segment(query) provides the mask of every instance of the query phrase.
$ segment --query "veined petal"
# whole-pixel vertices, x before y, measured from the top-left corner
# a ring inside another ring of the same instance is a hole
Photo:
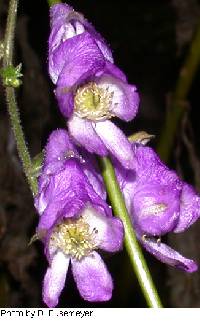
[[[88,76],[92,77],[99,71],[103,70],[105,63],[105,59],[103,55],[92,37],[86,32],[85,32],[63,42],[55,49],[53,53],[49,58],[49,63],[55,74],[57,74],[58,81],[57,82],[57,86],[61,87],[66,88],[70,87],[77,83],[81,79],[83,82],[84,77]]]
[[[108,120],[97,122],[92,124],[95,131],[98,135],[101,140],[105,145],[112,155],[113,154],[125,168],[130,169],[134,169],[135,167],[135,159],[134,154],[132,150],[131,144],[128,140],[127,138],[121,130],[110,121]]]
[[[185,183],[183,186],[182,192],[180,200],[180,214],[179,218],[178,223],[173,231],[173,232],[178,233],[183,231],[189,228],[200,216],[200,197],[195,191],[192,186],[189,185]]]
[[[113,285],[112,279],[102,259],[98,253],[92,252],[90,256],[84,257],[80,262],[72,258],[72,269],[75,281],[76,281],[77,287],[81,295],[85,300],[93,302],[97,301],[106,301],[110,300],[112,295]]]
[[[139,96],[136,90],[136,86],[130,85],[126,82],[120,80],[119,78],[113,77],[109,75],[103,75],[103,76],[99,78],[98,83],[99,87],[100,87],[106,90],[106,89],[111,93],[113,94],[112,99],[112,105],[110,109],[111,112],[118,117],[126,121],[129,121],[133,119],[136,115],[138,110],[139,104]],[[116,67],[114,70],[117,69]],[[116,75],[116,70],[115,73]]]
[[[75,147],[70,140],[66,130],[62,129],[58,129],[58,130],[53,131],[51,135],[49,137],[48,142],[45,149],[45,163],[49,163],[53,161],[65,161],[66,158],[70,158],[70,155],[75,154],[73,155],[77,155],[78,153]]]
[[[51,24],[52,30],[50,38],[51,41],[50,44],[54,45],[52,34],[55,28],[62,27],[64,30],[63,36],[63,40],[68,39],[71,37],[84,32],[86,30],[93,37],[104,56],[107,61],[113,62],[112,52],[108,46],[105,41],[101,36],[89,22],[85,19],[83,15],[79,13],[74,11],[73,8],[65,4],[57,4],[57,5],[52,6],[56,8],[51,9],[50,14],[51,12]],[[72,30],[69,29],[71,28]]]
[[[118,78],[123,82],[127,82],[127,78],[125,74],[124,75],[123,71],[118,68],[115,64],[108,61],[106,61],[105,71],[104,72],[107,76],[111,76],[117,78]]]
[[[163,243],[158,242],[147,237],[145,241],[140,237],[140,241],[146,250],[153,255],[159,260],[162,262],[180,269],[190,273],[195,272],[198,268],[197,264],[192,260],[186,258],[176,251],[174,250],[170,247]]]
[[[54,202],[49,202],[48,206],[45,209],[42,215],[41,215],[38,227],[38,231],[43,230],[47,230],[52,227],[62,213],[62,211],[66,203],[66,199],[63,198],[62,201],[59,197],[58,199],[53,201]],[[64,192],[63,195],[64,197]]]
[[[112,63],[113,63],[112,51],[111,50],[102,37],[95,29],[92,25],[92,24],[87,21],[87,20],[82,17],[82,21],[80,20],[84,26],[87,31],[88,32],[93,36],[97,44],[104,56],[106,60]]]
[[[83,158],[82,166],[83,170],[89,181],[91,185],[97,194],[104,200],[106,200],[106,192],[102,176],[99,169],[97,161],[95,155],[90,153],[85,150],[81,149],[81,154]]]
[[[68,127],[70,135],[72,136],[75,142],[83,147],[90,152],[93,153],[93,152],[101,156],[105,156],[109,153],[108,152],[102,141],[96,133],[92,126],[92,122],[75,116],[73,116],[68,122]]]
[[[64,117],[68,118],[71,117],[72,114],[74,109],[74,96],[73,92],[71,88],[63,87],[65,88],[59,87],[57,87],[54,92],[58,102],[58,106],[60,110]]]
[[[119,219],[112,217],[106,217],[99,213],[89,206],[87,207],[86,207],[82,213],[82,215],[88,224],[89,224],[91,232],[95,229],[97,232],[95,236],[95,239],[97,243],[97,246],[102,249],[109,252],[114,252],[120,250],[122,244],[124,233],[123,225],[121,221]]]
[[[66,217],[70,217],[74,215],[75,209],[79,210],[82,205],[90,200],[88,194],[93,192],[95,194],[86,177],[80,167],[79,162],[75,159],[70,159],[65,163],[65,168],[56,174],[50,176],[48,184],[46,188],[42,192],[42,196],[43,204],[47,205],[40,219],[39,225],[39,229],[46,229],[50,228],[61,215],[65,215]],[[66,207],[69,205],[70,203],[70,207]]]
[[[90,203],[104,213],[109,214],[109,208],[104,198],[103,200],[101,196],[103,192],[96,183],[97,193],[92,185],[93,180],[87,178],[87,173],[85,173],[81,164],[75,157],[70,159],[66,160],[64,168],[57,173],[50,176],[48,183],[40,193],[40,198],[42,194],[42,205],[45,205],[43,214],[41,211],[41,206],[39,207],[41,216],[38,229],[43,229],[42,230],[51,228],[59,219],[63,217],[68,218],[74,216],[78,216],[80,212],[85,206],[86,204]],[[41,204],[41,202],[35,202],[36,206]]]
[[[136,192],[132,195],[133,201],[133,205],[132,212],[134,213],[133,218],[134,224],[138,226],[141,231],[145,234],[150,235],[157,235],[159,236],[167,233],[173,230],[177,223],[180,212],[180,192],[172,188],[175,186],[167,185],[164,186],[160,184],[149,183],[136,186]]]
[[[73,12],[73,8],[66,4],[59,3],[61,4],[56,4],[52,6],[51,5],[50,12],[50,20],[51,28],[53,28],[57,25],[60,24],[64,24],[66,22],[66,18],[69,13],[72,12]]]
[[[58,304],[58,300],[61,292],[62,291],[65,284],[67,269],[68,271],[69,262],[69,258],[68,258],[60,251],[59,250],[54,256],[50,266],[47,270],[46,274],[44,278],[43,289],[43,300],[49,308],[50,307],[54,307]]]
[[[149,147],[138,144],[132,143],[133,151],[135,155],[136,163],[136,167],[137,179],[139,182],[139,184],[147,183],[154,183],[162,185],[168,185],[173,186],[173,189],[181,191],[183,183],[178,177],[175,171],[171,170],[161,161],[159,157],[153,149]]]
[[[126,204],[127,209],[131,215],[133,199],[133,197],[136,187],[137,183],[136,178],[136,172],[132,170],[128,170],[123,167],[120,163],[119,161],[118,161],[114,158],[112,158],[112,161],[114,166],[117,179],[121,190],[122,190],[123,194]]]

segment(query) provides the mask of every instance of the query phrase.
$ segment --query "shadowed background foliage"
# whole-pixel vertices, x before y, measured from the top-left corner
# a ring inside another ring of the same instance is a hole
[[[117,2],[109,0],[83,1],[79,0],[67,2],[87,17],[107,40],[113,50],[115,61],[127,75],[130,82],[137,85],[141,96],[141,104],[139,113],[135,120],[127,124],[117,121],[118,125],[128,134],[142,129],[159,137],[171,96],[182,64],[196,27],[200,20],[200,0],[173,0],[165,1],[125,0]],[[0,249],[0,307],[43,307],[41,296],[42,281],[47,265],[43,252],[42,244],[38,243],[28,246],[30,238],[34,234],[38,219],[34,209],[31,194],[25,181],[17,154],[14,140],[6,111],[3,88],[0,87]],[[32,156],[39,153],[52,129],[66,125],[58,111],[53,93],[53,87],[47,74],[47,42],[49,30],[48,5],[46,1],[20,0],[15,47],[15,64],[23,63],[23,86],[18,89],[17,95],[24,129]],[[177,131],[174,147],[172,151],[169,166],[176,169],[181,177],[194,184],[200,192],[200,160],[199,156],[200,136],[200,128],[198,122],[200,72],[198,71],[189,94],[186,112]],[[145,303],[136,280],[131,271],[126,253],[122,252],[114,256],[106,255],[105,259],[114,278],[115,288],[112,301],[105,303],[90,304],[81,300],[72,278],[68,275],[67,286],[62,295],[59,307],[81,306],[86,307],[144,307]],[[149,255],[145,254],[164,305],[170,307],[200,307],[200,272],[190,275],[165,266]],[[189,231],[180,235],[169,235],[167,241],[187,257],[195,258],[200,264],[200,225],[198,221]],[[8,0],[0,0],[0,38],[3,39],[7,14]],[[156,138],[150,145],[156,147],[158,139]]]

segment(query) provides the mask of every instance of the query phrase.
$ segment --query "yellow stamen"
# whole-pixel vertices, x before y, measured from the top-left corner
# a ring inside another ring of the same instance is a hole
[[[52,234],[50,242],[50,246],[56,247],[64,252],[65,254],[75,258],[75,259],[80,260],[85,256],[88,256],[92,251],[96,247],[95,236],[98,232],[95,228],[91,233],[89,224],[85,221],[83,217],[79,217],[81,218],[74,220],[70,219],[66,219],[56,227]]]
[[[111,112],[110,112],[112,101],[113,93],[111,93],[106,89],[100,88],[96,83],[92,82],[89,83],[79,88],[78,89],[75,96],[74,100],[75,104],[75,112],[79,117],[99,121],[97,120],[107,119],[111,118],[113,116]]]

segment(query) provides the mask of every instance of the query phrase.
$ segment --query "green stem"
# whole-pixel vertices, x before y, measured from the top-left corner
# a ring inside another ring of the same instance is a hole
[[[159,142],[157,148],[158,153],[163,160],[167,162],[169,159],[173,146],[174,138],[176,134],[177,128],[182,117],[184,113],[186,105],[186,100],[192,83],[197,71],[198,67],[200,63],[200,23],[190,47],[189,51],[182,68],[181,69],[177,84],[171,100],[169,110],[161,133]]]
[[[110,201],[115,215],[119,217],[123,221],[125,232],[125,246],[127,251],[133,268],[135,272],[142,290],[147,302],[148,306],[151,307],[161,308],[162,304],[154,284],[149,270],[135,235],[129,215],[127,211],[126,206],[115,175],[114,169],[110,160],[106,157],[100,159],[100,163],[102,167],[102,173],[107,190]]]
[[[32,167],[32,163],[26,144],[23,131],[21,125],[20,118],[15,96],[15,92],[14,88],[10,87],[5,88],[6,93],[6,97],[8,110],[9,115],[16,142],[18,153],[23,165],[23,168],[29,184],[34,196],[37,192],[37,182],[36,178],[31,176],[30,171]],[[5,37],[4,42],[4,48],[3,67],[5,68],[12,65],[13,52],[14,40],[14,36],[16,21],[18,0],[10,0]]]
[[[58,3],[62,3],[62,1],[58,0],[48,0],[49,7],[50,6],[51,6]]]
[[[4,55],[3,64],[4,68],[12,64],[13,52],[14,38],[14,34],[16,22],[17,10],[18,0],[15,1],[11,0],[9,6],[9,10],[7,20],[6,30],[5,34],[4,45]]]

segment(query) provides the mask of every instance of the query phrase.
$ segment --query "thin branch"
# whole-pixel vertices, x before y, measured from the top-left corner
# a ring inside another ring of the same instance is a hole
[[[30,172],[32,165],[31,159],[26,145],[24,134],[22,128],[18,109],[16,101],[15,92],[15,88],[8,86],[5,88],[6,96],[7,106],[10,119],[16,142],[18,153],[23,165],[23,167],[26,177],[33,194],[34,196],[37,192],[37,181],[35,177],[31,176]],[[12,66],[13,53],[14,41],[14,37],[16,22],[17,10],[18,0],[10,0],[5,37],[4,42],[4,47],[3,68],[5,69]]]

